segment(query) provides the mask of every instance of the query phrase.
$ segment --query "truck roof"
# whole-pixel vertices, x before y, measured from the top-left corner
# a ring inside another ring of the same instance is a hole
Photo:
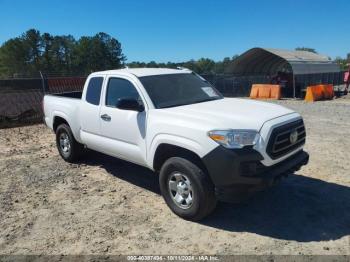
[[[110,70],[92,73],[92,75],[95,74],[102,74],[100,73],[107,74],[116,74],[120,73],[127,74],[132,74],[138,77],[148,76],[155,75],[174,74],[192,73],[191,72],[191,71],[187,69],[179,69],[159,68],[123,68],[125,69]]]

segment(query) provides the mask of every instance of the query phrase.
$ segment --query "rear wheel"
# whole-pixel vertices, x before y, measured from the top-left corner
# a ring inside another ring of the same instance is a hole
[[[162,195],[170,209],[177,215],[188,220],[199,220],[210,214],[214,209],[216,205],[216,200],[214,186],[205,172],[192,162],[186,159],[178,157],[172,157],[165,162],[161,168],[159,180],[160,182],[160,187]]]
[[[59,152],[61,156],[65,161],[70,162],[74,162],[79,159],[79,158],[82,154],[84,150],[84,146],[75,140],[75,139],[70,128],[67,124],[60,124],[56,130],[56,144]]]

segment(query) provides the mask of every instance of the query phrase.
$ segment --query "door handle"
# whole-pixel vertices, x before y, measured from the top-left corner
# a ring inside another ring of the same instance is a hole
[[[111,117],[108,115],[107,114],[103,114],[102,116],[101,114],[101,119],[105,121],[111,121]]]

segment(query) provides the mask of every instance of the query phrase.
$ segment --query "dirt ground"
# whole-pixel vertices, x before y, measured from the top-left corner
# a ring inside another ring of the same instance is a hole
[[[308,133],[306,148],[311,157],[308,165],[270,190],[259,194],[244,204],[220,204],[212,215],[199,223],[189,222],[179,218],[170,211],[159,194],[158,179],[156,175],[141,167],[97,153],[89,153],[80,164],[66,164],[59,156],[55,147],[54,135],[42,125],[0,130],[0,254],[140,254],[144,255],[167,254],[295,254],[350,254],[350,97],[330,101],[307,103],[301,101],[283,100],[278,103],[294,109],[303,115]]]

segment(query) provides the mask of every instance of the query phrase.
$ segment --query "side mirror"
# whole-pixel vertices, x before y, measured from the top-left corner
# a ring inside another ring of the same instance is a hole
[[[139,103],[139,101],[133,98],[119,98],[116,107],[119,109],[126,110],[130,110],[140,112],[144,111],[144,107],[143,105]]]

